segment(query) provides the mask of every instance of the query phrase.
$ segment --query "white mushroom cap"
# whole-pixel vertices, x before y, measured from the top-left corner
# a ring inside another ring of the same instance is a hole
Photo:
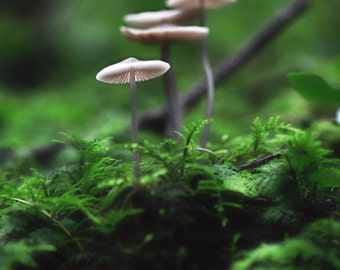
[[[134,14],[130,14],[126,15],[123,19],[125,23],[132,25],[132,26],[145,28],[152,27],[163,24],[167,23],[168,24],[180,24],[197,18],[199,11],[198,9],[178,9],[174,10],[164,10],[149,12],[145,12]]]
[[[202,3],[204,8],[216,8],[225,5],[230,4],[234,2],[236,2],[236,0],[167,0],[166,2],[166,6],[173,8],[197,8],[201,7]]]
[[[165,25],[154,27],[147,29],[137,29],[124,26],[120,28],[121,33],[128,38],[137,41],[144,43],[151,44],[157,44],[170,42],[185,41],[194,41],[201,40],[207,36],[209,32],[209,28],[205,27],[195,26],[183,26]]]
[[[143,81],[151,79],[160,76],[166,72],[167,72],[170,67],[168,63],[158,60],[152,60],[142,61],[132,57],[110,66],[103,69],[96,75],[96,79],[105,83],[120,84],[129,83],[131,79],[130,76],[132,70],[135,75],[134,81]]]

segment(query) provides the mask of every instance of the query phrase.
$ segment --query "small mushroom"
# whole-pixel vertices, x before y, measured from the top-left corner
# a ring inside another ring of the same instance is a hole
[[[200,7],[209,8],[216,8],[224,5],[230,4],[237,1],[235,0],[167,0],[166,2],[166,6],[173,8],[187,8],[185,9],[192,8],[202,8]]]
[[[336,111],[335,123],[336,122],[339,126],[340,124],[340,109],[339,107]]]
[[[136,90],[136,86],[135,82],[143,81],[151,79],[162,75],[168,71],[171,66],[167,63],[159,60],[155,60],[141,61],[135,58],[131,57],[118,63],[109,66],[103,69],[96,75],[96,79],[103,82],[107,83],[116,84],[121,84],[130,83],[131,113],[131,122],[132,138],[132,142],[138,144],[138,126],[137,113]],[[134,173],[136,178],[139,179],[140,170],[139,165],[140,159],[138,151],[134,151],[133,156],[135,164],[134,165]]]
[[[200,10],[199,18],[200,26],[205,27],[205,15],[204,8],[215,8],[235,2],[236,0],[166,0],[166,6],[173,8],[179,8],[190,9],[194,8]],[[207,98],[206,119],[211,119],[213,114],[214,99],[215,89],[214,80],[212,70],[209,59],[207,49],[207,38],[201,40],[201,54],[202,64],[205,72],[207,87]],[[210,122],[204,126],[200,147],[205,148],[208,141],[210,131],[210,127],[211,123]]]
[[[135,14],[129,14],[123,17],[124,22],[132,26],[137,27],[146,28],[158,26],[164,24],[174,24],[179,25],[186,22],[193,20],[197,18],[199,13],[199,9],[176,9],[172,10],[164,10],[148,12],[144,12]]]
[[[137,29],[124,26],[120,28],[122,34],[128,38],[145,44],[159,44],[161,47],[161,59],[166,62],[170,63],[170,50],[169,45],[174,42],[185,42],[203,40],[210,30],[205,27],[189,26],[161,25],[163,26],[154,27],[147,29]],[[168,73],[163,78],[164,86],[166,94],[168,110],[168,115],[169,121],[167,133],[168,137],[180,140],[180,137],[173,131],[177,131],[181,129],[182,121],[182,104],[179,97],[179,93],[175,77],[171,68]]]
[[[162,44],[160,45],[169,44],[175,42],[181,42],[198,41],[204,39],[208,35],[209,31],[208,27],[192,26],[178,26],[170,24],[165,24],[147,29],[139,29],[128,27],[122,26],[120,29],[121,33],[126,37],[132,40],[140,42],[146,44]]]

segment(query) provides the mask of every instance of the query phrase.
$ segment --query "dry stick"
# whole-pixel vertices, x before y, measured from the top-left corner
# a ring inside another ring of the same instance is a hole
[[[295,1],[274,17],[274,19],[265,27],[256,34],[247,44],[242,47],[233,55],[220,63],[213,73],[215,85],[220,84],[228,79],[235,72],[254,57],[279,35],[285,28],[308,8],[309,4],[309,0],[295,0]],[[166,118],[167,109],[164,107],[160,107],[149,112],[140,118],[139,124],[140,128],[147,128],[157,130],[162,124]],[[205,81],[201,81],[183,96],[183,109],[190,110],[205,94],[207,89]]]
[[[258,159],[252,162],[244,164],[243,165],[237,166],[237,170],[248,170],[256,168],[265,164],[274,159],[279,159],[286,150],[281,150],[280,152],[269,155]]]
[[[72,233],[62,224],[48,212],[45,210],[41,210],[42,213],[50,219],[68,236],[74,241],[80,251],[83,252],[84,250],[83,246],[81,244],[78,239],[74,237]],[[19,198],[10,198],[13,200],[30,206],[34,206],[29,202]]]

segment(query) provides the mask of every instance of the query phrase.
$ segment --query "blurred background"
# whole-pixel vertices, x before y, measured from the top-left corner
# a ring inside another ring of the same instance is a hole
[[[129,135],[121,135],[128,125],[130,118],[129,90],[127,85],[110,85],[95,81],[95,74],[102,68],[131,56],[141,59],[159,59],[159,47],[142,45],[126,39],[120,34],[119,27],[124,24],[122,19],[125,14],[165,9],[164,0],[126,0],[122,1],[84,0],[37,0],[33,1],[11,0],[0,0],[0,148],[24,149],[47,144],[60,137],[59,131],[92,138],[110,136],[129,142]],[[340,86],[340,37],[339,0],[311,0],[311,8],[291,25],[263,51],[217,89],[211,140],[218,140],[223,135],[235,136],[248,132],[253,119],[257,116],[266,118],[273,115],[281,115],[281,119],[299,126],[306,126],[319,119],[332,119],[335,110],[321,104],[312,104],[301,97],[291,88],[286,78],[287,73],[297,71],[314,72],[321,75],[331,84]],[[209,40],[209,50],[212,66],[216,66],[221,60],[235,52],[270,21],[272,17],[289,4],[292,0],[238,0],[235,4],[207,11],[207,24],[210,29]],[[199,54],[200,46],[194,43],[172,45],[173,65],[181,91],[188,91],[203,75]],[[161,78],[138,84],[138,115],[165,103]],[[203,118],[205,110],[205,100],[201,101],[185,118],[186,125]],[[157,134],[144,131],[141,136],[155,141],[160,139]]]

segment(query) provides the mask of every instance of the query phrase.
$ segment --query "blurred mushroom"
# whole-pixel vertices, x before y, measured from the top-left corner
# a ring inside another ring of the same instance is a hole
[[[195,41],[204,39],[209,32],[209,29],[205,27],[191,26],[160,25],[162,26],[153,27],[148,29],[137,29],[124,26],[120,28],[122,34],[132,40],[147,44],[159,44],[161,47],[161,59],[166,62],[170,63],[170,52],[169,45],[173,42]],[[174,132],[181,129],[183,114],[182,102],[179,97],[179,93],[175,77],[172,69],[171,68],[163,78],[164,86],[167,100],[168,112],[168,121],[169,121],[167,133],[168,137],[180,140],[180,137]]]
[[[237,0],[166,0],[166,6],[173,8],[181,8],[190,9],[194,8],[200,10],[199,21],[201,26],[205,26],[205,15],[204,8],[215,8],[235,2]],[[206,119],[211,119],[213,114],[214,98],[214,94],[215,90],[214,81],[212,70],[208,56],[207,47],[207,38],[202,39],[201,46],[201,54],[202,62],[206,77],[207,89],[207,98]],[[210,122],[204,127],[201,142],[201,147],[205,148],[209,138],[210,128],[211,123]]]
[[[188,9],[197,8],[217,8],[223,5],[231,4],[232,3],[237,1],[235,0],[167,0],[166,2],[166,6],[173,8],[184,8]]]
[[[136,91],[136,86],[135,82],[148,80],[156,77],[160,76],[168,71],[170,67],[168,63],[158,60],[141,61],[135,58],[131,57],[118,63],[109,66],[103,69],[96,75],[96,79],[103,82],[107,83],[116,84],[121,84],[130,83],[131,113],[131,122],[132,138],[132,142],[138,144],[138,125],[137,114]],[[133,154],[135,164],[134,165],[134,175],[138,180],[140,171],[139,166],[140,159],[138,151],[134,151]]]
[[[175,8],[216,8],[236,2],[236,0],[167,0],[165,5],[168,7]]]
[[[178,26],[170,24],[165,24],[147,29],[139,29],[128,27],[122,26],[120,29],[122,34],[128,38],[145,44],[167,44],[175,42],[185,42],[202,40],[208,35],[209,31],[208,27],[192,26]]]
[[[340,124],[340,109],[339,107],[336,111],[335,123],[336,122],[339,126]]]
[[[132,26],[137,27],[146,28],[158,26],[164,24],[174,24],[179,25],[198,18],[198,15],[200,11],[199,9],[193,9],[184,9],[164,10],[149,12],[145,12],[134,14],[129,14],[123,17],[124,22]]]

